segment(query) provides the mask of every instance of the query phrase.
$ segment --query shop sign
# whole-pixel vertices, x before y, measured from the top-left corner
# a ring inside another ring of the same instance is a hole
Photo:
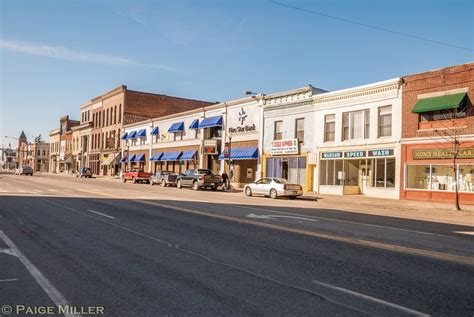
[[[369,150],[368,152],[368,156],[371,157],[376,157],[391,156],[394,154],[394,150],[392,149],[379,149],[375,150]]]
[[[348,152],[344,152],[344,157],[347,158],[361,158],[366,156],[366,151],[346,151]]]
[[[323,152],[322,154],[322,158],[325,159],[331,159],[338,158],[342,158],[342,153],[344,152]]]
[[[214,155],[218,153],[217,146],[217,140],[204,140],[202,144],[201,149],[202,154],[207,155]]]
[[[250,125],[241,126],[233,127],[229,127],[228,131],[230,132],[228,133],[234,134],[238,133],[251,132],[256,131],[256,125],[254,124]]]
[[[448,159],[453,158],[453,151],[450,149],[416,149],[412,151],[413,159],[417,160],[426,159]],[[474,148],[461,148],[458,153],[457,158],[463,159],[464,158],[474,158]]]
[[[278,140],[272,141],[270,152],[272,155],[293,154],[299,154],[299,152],[298,139],[287,139],[285,140]]]

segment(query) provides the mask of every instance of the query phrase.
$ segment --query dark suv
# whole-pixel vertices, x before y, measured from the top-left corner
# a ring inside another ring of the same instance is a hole
[[[76,177],[80,177],[80,178],[84,177],[88,178],[92,178],[92,173],[90,168],[85,168],[83,167],[78,170],[76,174]]]

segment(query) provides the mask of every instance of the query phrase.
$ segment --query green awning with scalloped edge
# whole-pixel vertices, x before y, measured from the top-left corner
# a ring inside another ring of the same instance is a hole
[[[415,105],[412,111],[414,113],[421,113],[453,109],[459,108],[460,106],[464,105],[467,98],[467,93],[459,93],[457,94],[448,95],[442,96],[429,98],[419,99]]]

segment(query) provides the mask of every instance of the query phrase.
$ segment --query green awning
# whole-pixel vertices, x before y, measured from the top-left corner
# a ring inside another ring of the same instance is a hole
[[[437,97],[427,98],[423,99],[419,99],[415,105],[412,111],[414,113],[421,113],[452,109],[455,109],[463,105],[466,100],[467,93],[459,93],[457,94],[448,95]]]

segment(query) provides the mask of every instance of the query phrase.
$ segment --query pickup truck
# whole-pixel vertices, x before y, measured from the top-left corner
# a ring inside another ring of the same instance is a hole
[[[156,184],[160,184],[161,186],[166,187],[172,185],[176,186],[177,182],[177,178],[179,174],[175,173],[170,173],[172,172],[159,170],[150,178],[150,185],[152,186]]]
[[[128,171],[127,171],[122,174],[122,182],[124,183],[128,180],[130,180],[134,182],[132,183],[144,182],[149,183],[150,179],[153,174],[148,172],[145,172],[141,169],[132,169]]]
[[[180,189],[183,187],[190,187],[195,190],[199,190],[201,188],[210,188],[215,191],[221,184],[221,177],[215,174],[212,170],[206,169],[188,169],[183,175],[179,175],[177,179],[177,188]]]

